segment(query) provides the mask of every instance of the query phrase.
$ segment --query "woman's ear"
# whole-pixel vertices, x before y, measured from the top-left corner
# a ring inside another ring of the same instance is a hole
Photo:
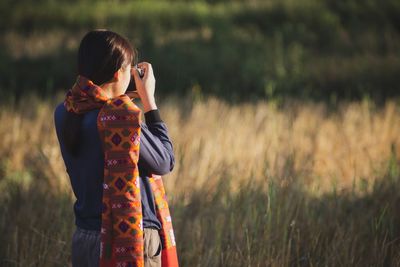
[[[115,72],[113,76],[113,80],[116,81],[120,80],[119,79],[119,70]]]

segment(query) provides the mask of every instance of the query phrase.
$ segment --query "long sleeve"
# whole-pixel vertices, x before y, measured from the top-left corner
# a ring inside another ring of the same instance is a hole
[[[145,172],[149,174],[164,175],[172,171],[175,162],[172,143],[169,138],[167,128],[164,122],[162,121],[158,110],[153,110],[145,113],[145,117],[146,123],[142,123],[141,126],[140,145],[139,160],[138,164],[140,171]]]

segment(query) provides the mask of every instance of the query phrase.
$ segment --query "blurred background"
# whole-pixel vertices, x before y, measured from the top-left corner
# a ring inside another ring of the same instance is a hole
[[[400,1],[394,0],[197,0],[142,1],[66,0],[1,0],[0,5],[0,187],[0,266],[69,266],[70,242],[74,226],[72,205],[74,198],[59,150],[53,124],[53,110],[76,79],[77,50],[81,39],[90,29],[105,28],[121,33],[138,49],[140,60],[152,62],[157,81],[157,97],[162,117],[167,124],[174,144],[176,164],[172,173],[164,177],[174,220],[181,266],[400,266],[400,85]]]
[[[2,0],[0,6],[2,11],[0,68],[1,74],[0,86],[2,92],[19,96],[32,91],[41,95],[48,95],[67,88],[73,83],[76,72],[76,53],[79,42],[86,31],[96,28],[111,29],[126,36],[139,50],[141,59],[151,61],[157,71],[157,80],[162,94],[186,95],[194,90],[198,94],[212,95],[235,101],[263,98],[299,97],[307,99],[328,100],[340,98],[355,99],[370,97],[376,100],[382,100],[399,95],[398,74],[400,68],[399,45],[400,17],[400,3],[394,0],[379,1],[375,0],[364,1],[350,0],[341,1],[327,0],[277,1],[273,0],[227,1],[222,0],[196,1],[109,1],[87,0],[60,1],[50,0]]]

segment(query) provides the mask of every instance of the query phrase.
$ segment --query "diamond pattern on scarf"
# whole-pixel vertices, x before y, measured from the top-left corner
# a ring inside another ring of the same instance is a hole
[[[122,135],[126,137],[130,135],[131,131],[129,129],[125,129],[121,132],[122,134]]]
[[[131,216],[133,217],[129,217],[129,219],[127,219],[131,222],[129,223],[133,223],[132,224],[136,222],[136,221],[135,217]]]
[[[126,184],[121,178],[118,178],[116,182],[114,183],[117,188],[121,191],[124,187]]]
[[[130,173],[127,173],[125,176],[125,178],[129,181],[131,181],[134,176]]]
[[[120,230],[124,233],[129,229],[129,226],[126,222],[122,221],[118,226]]]
[[[116,133],[112,136],[111,141],[117,146],[121,143],[122,139],[120,135],[117,133]]]
[[[133,133],[135,134],[131,137],[131,142],[135,143],[134,144],[134,145],[138,145],[140,141],[140,137],[137,133]]]

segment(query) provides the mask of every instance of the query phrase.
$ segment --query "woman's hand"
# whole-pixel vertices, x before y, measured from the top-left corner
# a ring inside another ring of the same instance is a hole
[[[131,69],[131,73],[134,78],[137,91],[143,105],[144,112],[149,112],[147,111],[158,109],[156,104],[154,95],[155,91],[155,79],[152,67],[150,63],[142,62],[137,65],[144,73],[143,78],[140,78],[137,70],[133,68]]]

